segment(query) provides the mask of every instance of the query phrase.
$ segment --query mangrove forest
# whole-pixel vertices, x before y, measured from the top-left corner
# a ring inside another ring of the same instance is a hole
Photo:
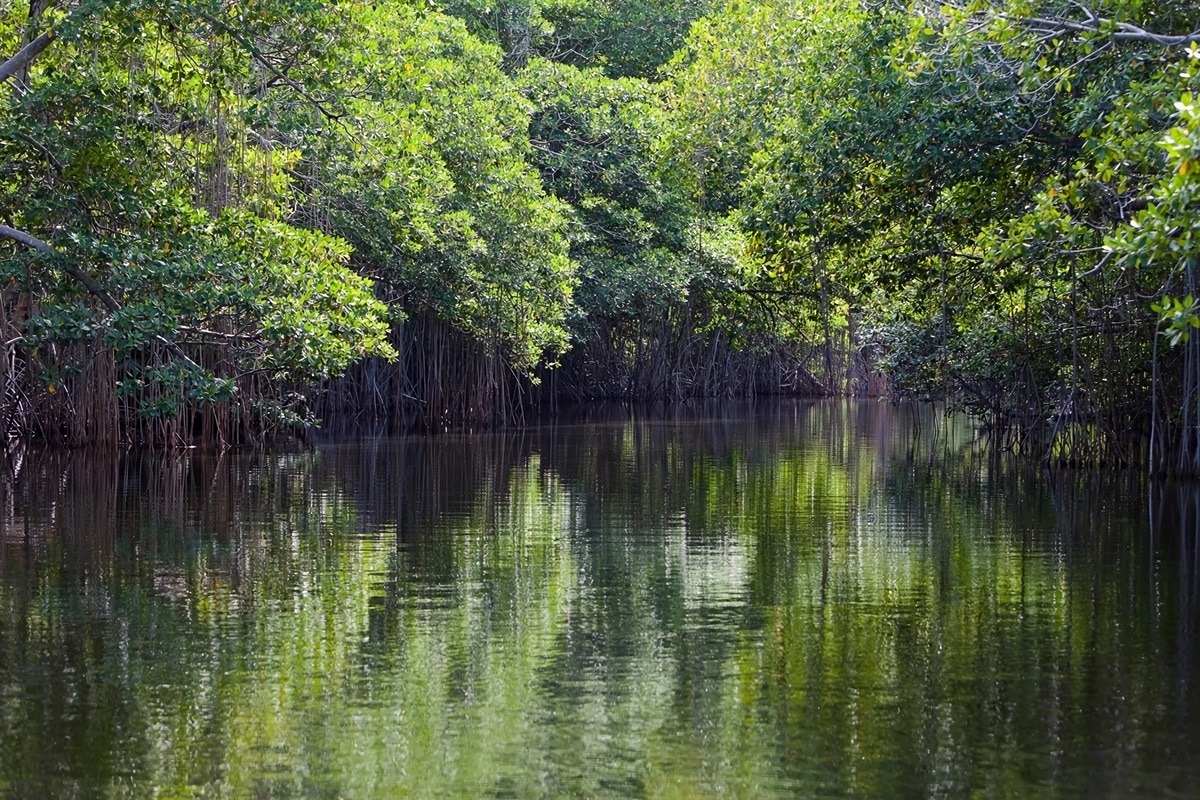
[[[1200,473],[1200,299],[1200,37],[1193,3],[1176,0],[763,0],[391,0],[24,0],[0,3],[0,434],[5,440],[158,448],[255,443],[313,428],[372,423],[394,431],[478,430],[504,426],[578,400],[865,396],[941,400],[980,419],[995,446],[1060,465],[1126,465],[1165,475]]]

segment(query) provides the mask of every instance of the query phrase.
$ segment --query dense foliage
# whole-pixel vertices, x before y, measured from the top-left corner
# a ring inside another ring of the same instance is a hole
[[[224,442],[256,438],[278,426],[368,415],[426,428],[497,423],[521,414],[536,397],[676,397],[774,392],[875,392],[948,397],[985,416],[1003,443],[1031,454],[1080,463],[1127,462],[1192,472],[1200,469],[1200,321],[1193,238],[1200,192],[1200,118],[1193,69],[1200,51],[1187,6],[1172,0],[1066,3],[1007,0],[901,5],[842,0],[731,1],[535,0],[358,3],[345,0],[35,0],[0,12],[0,151],[0,335],[5,436],[176,444],[202,437]]]
[[[295,225],[290,177],[300,152],[270,143],[271,129],[289,117],[321,118],[334,113],[275,65],[295,63],[317,72],[336,33],[336,20],[309,4],[261,3],[251,7],[171,3],[33,3],[27,19],[10,9],[0,35],[10,52],[51,33],[54,38],[32,67],[12,76],[0,121],[1,201],[13,246],[3,253],[4,427],[9,434],[27,427],[47,437],[89,441],[148,440],[175,444],[201,432],[224,441],[256,434],[276,423],[298,420],[305,410],[297,390],[368,355],[388,356],[386,307],[373,296],[370,283],[350,268],[347,242],[318,227]],[[286,25],[298,13],[304,25]]]
[[[674,68],[680,124],[676,159],[683,164],[702,150],[707,158],[703,190],[733,209],[783,279],[814,287],[834,325],[861,326],[854,343],[876,358],[898,393],[949,395],[988,417],[1004,441],[1026,452],[1079,463],[1151,460],[1157,469],[1197,469],[1197,396],[1193,263],[1195,122],[1190,91],[1196,38],[1184,4],[1117,3],[1090,9],[1074,3],[983,3],[900,6],[870,4],[775,2],[732,5],[696,29]],[[1168,327],[1166,340],[1158,341],[1154,308]]]

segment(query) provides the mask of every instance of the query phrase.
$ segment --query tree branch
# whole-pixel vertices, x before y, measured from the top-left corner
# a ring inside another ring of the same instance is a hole
[[[122,309],[113,297],[90,275],[72,264],[65,261],[62,253],[48,243],[24,231],[0,223],[0,235],[36,251],[52,257],[60,269],[80,283],[104,305],[112,313],[117,313]],[[173,355],[194,370],[202,371],[202,368],[186,355],[178,344],[156,333],[153,338],[161,344]]]
[[[61,253],[51,245],[23,231],[4,225],[0,223],[0,235],[34,250],[53,257],[59,261],[58,267],[81,284],[91,293],[99,299],[104,306],[114,313],[120,310],[119,304],[101,287],[97,281],[88,274],[72,264],[63,262],[60,257]]]
[[[1187,34],[1174,35],[1154,33],[1127,22],[1118,22],[1097,16],[1089,9],[1084,9],[1089,19],[1078,21],[1055,17],[1029,17],[1018,20],[1026,27],[1037,32],[1052,36],[1070,32],[1105,34],[1115,41],[1151,43],[1169,47],[1178,47],[1200,42],[1200,29]]]
[[[330,110],[322,102],[311,95],[301,84],[271,63],[254,44],[217,17],[197,9],[186,6],[181,6],[188,12],[208,22],[213,28],[218,29],[243,47],[250,57],[279,80],[286,84],[302,98],[330,121],[339,122],[343,115]]]
[[[14,135],[40,152],[56,173],[60,176],[64,173],[64,168],[62,164],[53,153],[45,146],[28,135],[18,131]]]
[[[1200,28],[1184,34],[1165,34],[1148,30],[1130,22],[1120,21],[1099,16],[1093,9],[1079,0],[1067,0],[1069,5],[1079,10],[1084,19],[1073,19],[1063,14],[1052,13],[1046,16],[1012,14],[1005,10],[1006,3],[992,1],[988,10],[973,10],[969,22],[969,32],[980,33],[987,29],[989,21],[993,19],[1002,19],[1020,26],[1046,41],[1071,33],[1098,34],[1113,42],[1134,42],[1159,45],[1167,47],[1179,47],[1200,43]],[[943,5],[966,12],[968,4],[962,0],[951,0]],[[924,13],[938,15],[938,11],[931,9]]]
[[[0,65],[0,83],[4,82],[25,69],[50,45],[55,38],[55,32],[51,30],[43,33],[28,43],[17,53]]]

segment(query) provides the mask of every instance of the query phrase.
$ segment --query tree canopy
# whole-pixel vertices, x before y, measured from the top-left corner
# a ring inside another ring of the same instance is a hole
[[[336,0],[35,0],[0,11],[0,308],[5,434],[75,441],[168,443],[255,440],[276,427],[369,414],[427,427],[504,422],[540,398],[871,392],[948,398],[986,417],[1003,445],[1073,463],[1138,462],[1166,470],[1200,470],[1200,314],[1194,273],[1200,142],[1195,72],[1200,40],[1187,4],[1123,0],[1097,5],[1009,0],[906,4],[827,0],[704,1],[532,0],[361,3]]]
[[[707,192],[737,211],[765,258],[796,283],[830,284],[848,312],[865,324],[858,345],[873,353],[897,392],[954,397],[995,422],[1013,446],[1078,461],[1154,459],[1158,465],[1194,469],[1195,417],[1188,411],[1196,395],[1193,351],[1164,353],[1154,332],[1158,313],[1176,345],[1186,345],[1194,316],[1191,166],[1195,125],[1191,109],[1196,44],[1185,5],[1120,3],[1100,8],[1048,3],[879,4],[781,2],[731,5],[694,31],[674,67],[680,139],[674,148],[680,164],[704,153]]]

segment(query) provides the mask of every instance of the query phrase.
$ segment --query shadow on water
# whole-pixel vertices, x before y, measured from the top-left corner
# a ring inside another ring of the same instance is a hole
[[[322,441],[313,451],[229,455],[28,453],[0,485],[0,796],[148,796],[152,794],[253,797],[582,796],[1185,796],[1200,780],[1197,618],[1200,610],[1200,485],[1148,483],[1132,472],[1047,474],[991,454],[971,421],[928,407],[856,403],[775,403],[586,408],[553,424],[505,434]]]

